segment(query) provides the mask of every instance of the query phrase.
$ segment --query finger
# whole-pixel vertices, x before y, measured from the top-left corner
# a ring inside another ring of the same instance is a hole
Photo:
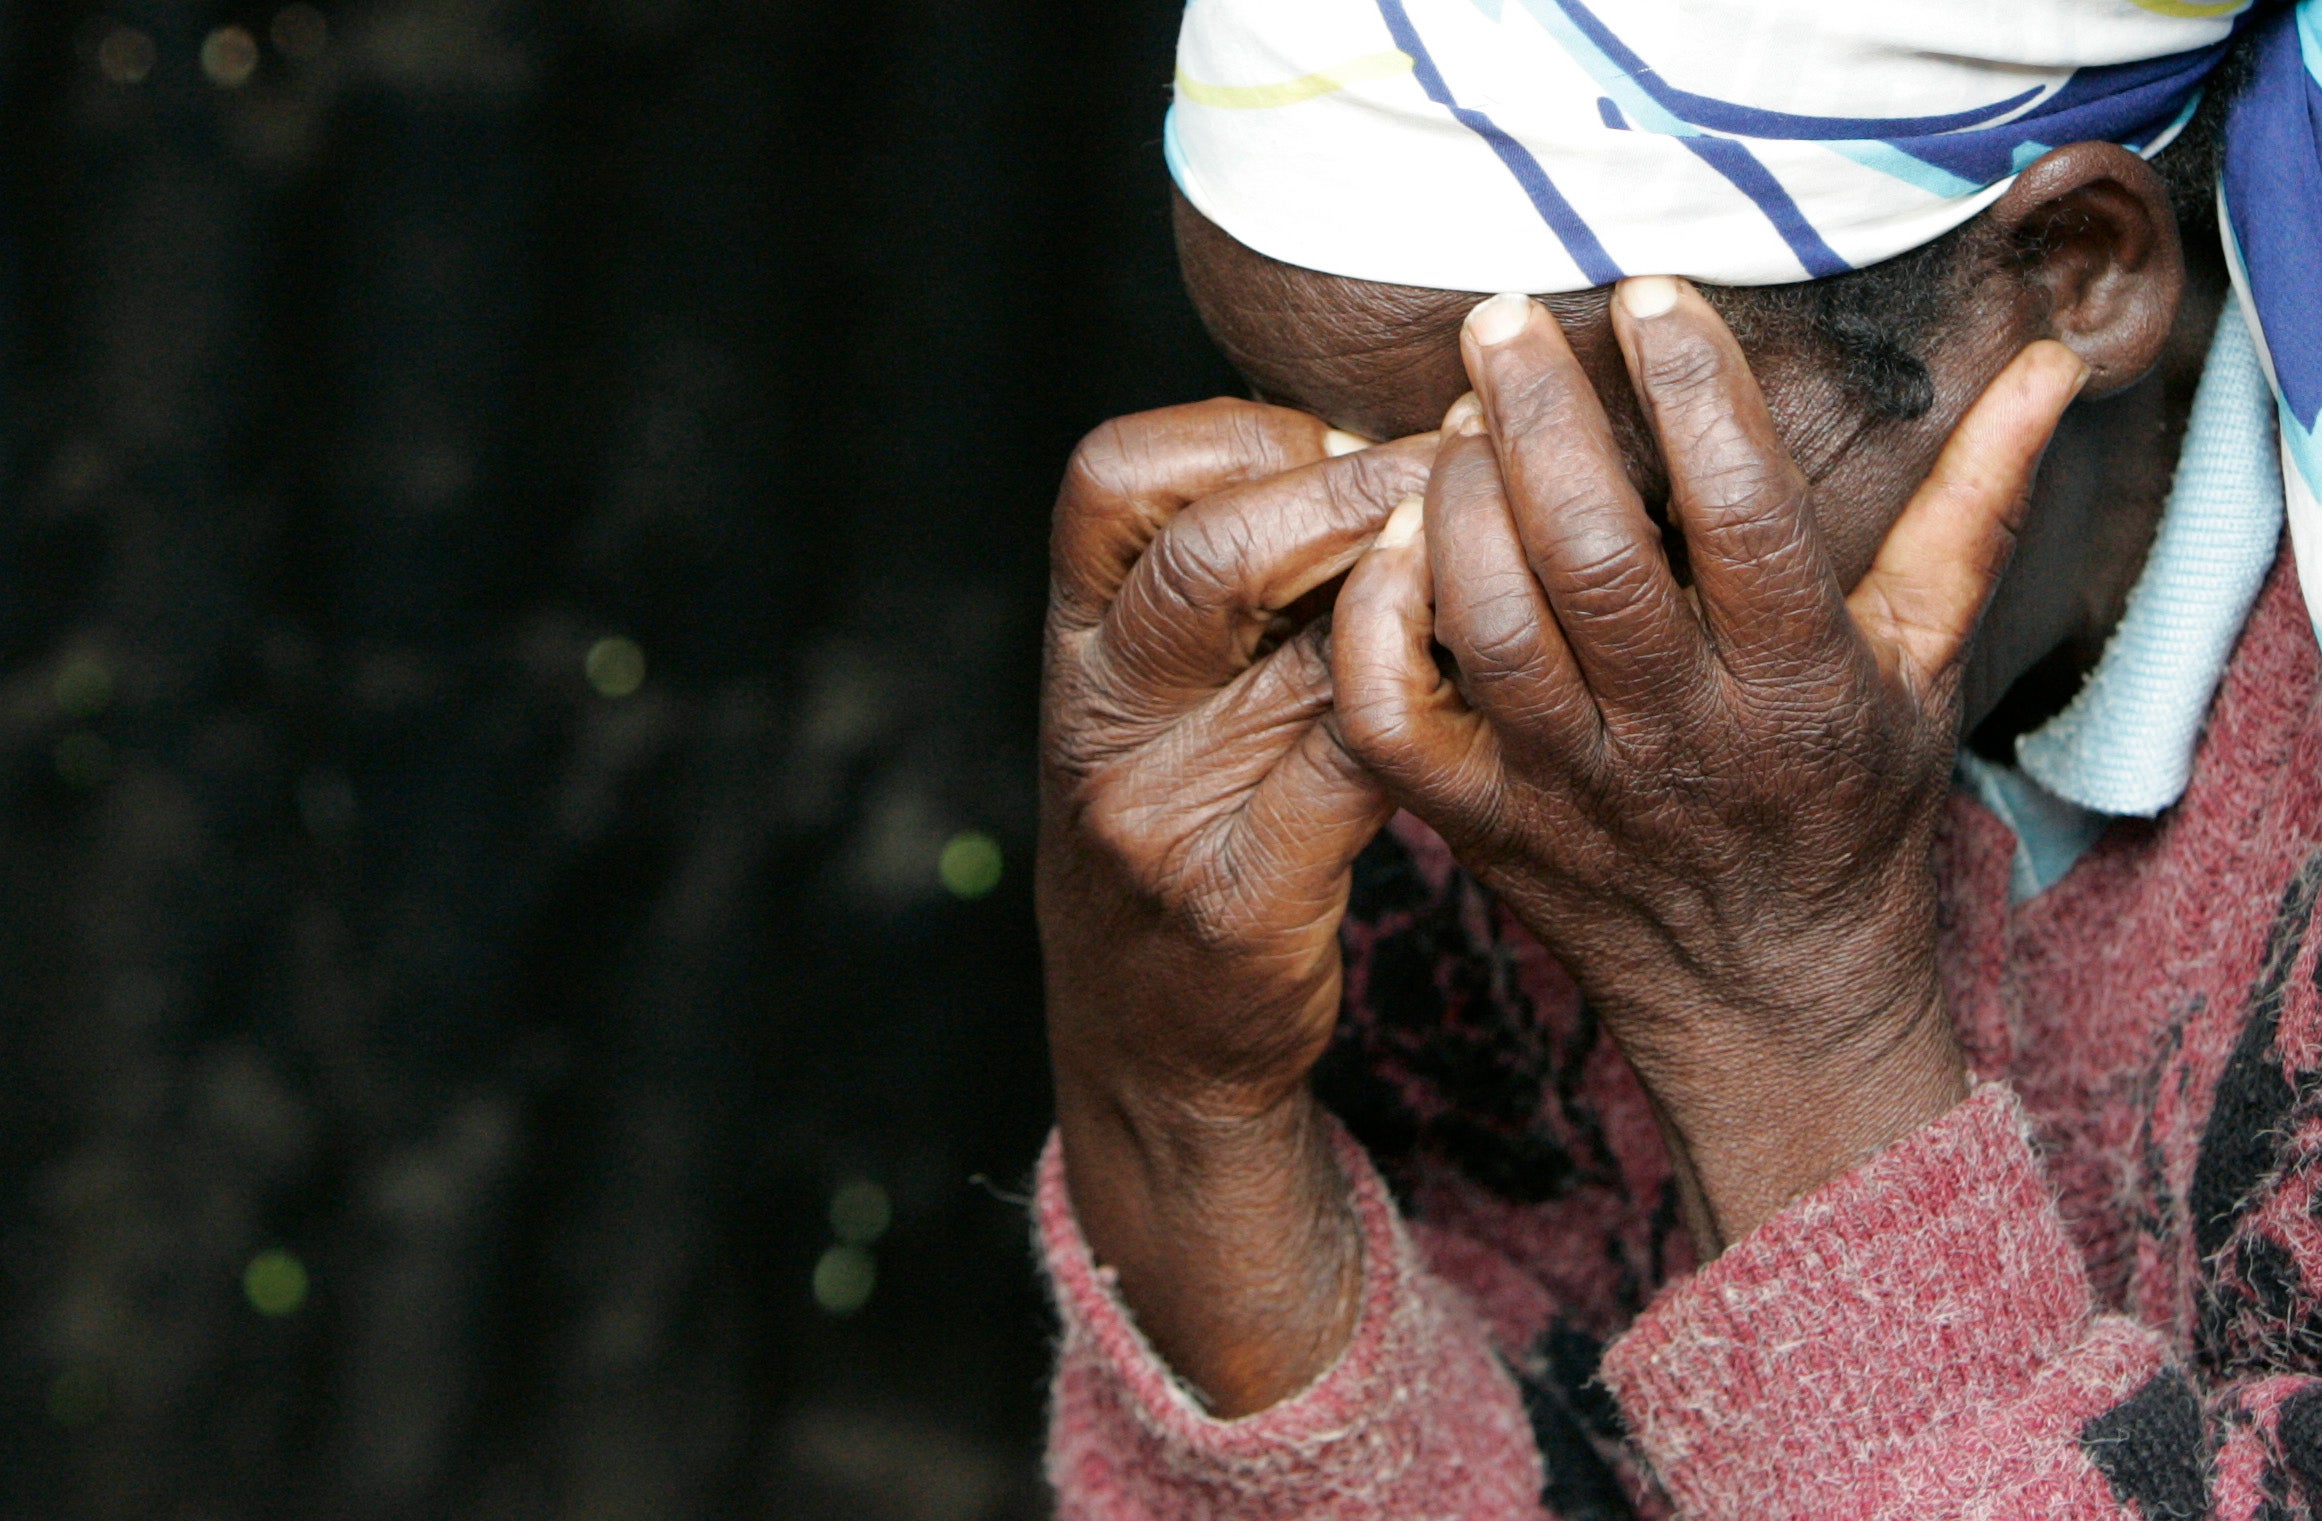
[[[1707,655],[1699,624],[1668,566],[1660,534],[1628,477],[1620,449],[1596,392],[1550,312],[1528,297],[1502,294],[1471,311],[1463,333],[1463,350],[1493,440],[1511,522],[1574,659],[1609,720],[1620,708],[1657,708],[1665,688],[1699,670]]]
[[[1623,281],[1613,299],[1614,327],[1640,399],[1660,441],[1670,484],[1670,513],[1683,534],[1703,617],[1720,657],[1736,675],[1794,673],[1801,651],[1841,649],[1843,595],[1811,512],[1808,485],[1780,439],[1741,348],[1713,308],[1683,280],[1653,277]]]
[[[1334,612],[1330,639],[1335,702],[1327,722],[1343,748],[1381,779],[1393,795],[1432,817],[1480,822],[1498,794],[1499,757],[1495,733],[1438,668],[1433,655],[1430,576],[1421,507],[1408,502],[1399,508],[1374,545],[1350,573]]]
[[[1139,765],[1152,765],[1171,778],[1167,804],[1173,811],[1240,812],[1236,847],[1297,868],[1278,892],[1314,894],[1317,899],[1344,889],[1343,872],[1393,810],[1382,787],[1319,723],[1333,705],[1327,627],[1309,625],[1140,754]]]
[[[1169,801],[1173,808],[1238,798],[1256,788],[1332,707],[1333,693],[1327,625],[1318,623],[1301,630],[1230,683],[1187,712],[1142,753],[1173,779]]]
[[[1317,908],[1336,908],[1328,899],[1344,899],[1349,866],[1396,810],[1384,787],[1320,720],[1331,710],[1331,666],[1323,628],[1314,626],[1267,660],[1272,665],[1296,649],[1283,680],[1306,680],[1310,669],[1320,677],[1306,689],[1321,691],[1321,701],[1297,730],[1279,761],[1250,795],[1244,821],[1248,840],[1286,862],[1300,862],[1300,869],[1278,888],[1275,901],[1305,893]]]
[[[1238,482],[1256,480],[1360,449],[1368,442],[1302,412],[1245,401],[1221,399],[1118,418],[1103,424],[1082,440],[1069,463],[1056,507],[1051,547],[1054,599],[1060,616],[1092,624],[1116,593],[1129,569],[1164,523],[1187,504]]]
[[[1871,568],[1848,600],[1849,612],[1882,659],[1921,692],[1959,659],[2014,548],[2041,456],[2061,417],[2088,378],[2088,366],[2064,344],[2043,339],[2027,347],[2000,373],[1958,424],[1933,468],[1883,542]]]
[[[1505,495],[1499,463],[1478,411],[1446,421],[1473,426],[1442,440],[1428,486],[1426,546],[1434,606],[1433,635],[1456,659],[1465,696],[1507,735],[1541,739],[1552,745],[1593,744],[1601,730],[1602,716],[1521,544]]]
[[[1245,840],[1275,861],[1297,861],[1298,869],[1281,877],[1271,895],[1278,906],[1287,907],[1300,900],[1319,913],[1343,910],[1354,860],[1396,810],[1382,782],[1346,751],[1326,725],[1308,725],[1275,769],[1252,794],[1244,816]]]
[[[1349,568],[1397,502],[1421,488],[1434,452],[1433,435],[1420,435],[1225,490],[1186,507],[1168,522],[1129,571],[1099,627],[1096,653],[1122,701],[1155,713],[1171,712],[1224,685],[1250,666],[1271,617]]]

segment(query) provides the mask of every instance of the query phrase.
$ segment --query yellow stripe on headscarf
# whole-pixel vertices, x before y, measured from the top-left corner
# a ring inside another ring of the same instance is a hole
[[[2252,0],[2131,0],[2138,8],[2154,14],[2177,19],[2216,19],[2235,14],[2247,8]]]
[[[1415,61],[1408,53],[1392,50],[1357,58],[1280,83],[1261,85],[1215,85],[1193,80],[1180,69],[1175,77],[1179,94],[1195,104],[1218,109],[1241,110],[1277,109],[1327,95],[1357,83],[1397,75],[1414,69]],[[2172,4],[2179,0],[2137,0],[2141,4]]]

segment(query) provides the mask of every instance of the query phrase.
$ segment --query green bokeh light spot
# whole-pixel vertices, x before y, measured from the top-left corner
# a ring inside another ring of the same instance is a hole
[[[591,686],[602,696],[614,699],[625,698],[640,689],[646,679],[646,657],[640,646],[633,640],[617,635],[599,640],[589,648],[584,663],[585,675]]]
[[[861,1309],[871,1296],[876,1280],[875,1261],[871,1252],[862,1246],[844,1244],[831,1247],[823,1253],[814,1270],[812,1281],[813,1295],[819,1307],[833,1316],[845,1317]]]
[[[842,1184],[833,1195],[828,1216],[834,1233],[844,1244],[869,1246],[885,1234],[892,1221],[891,1201],[885,1189],[868,1179],[855,1179]]]
[[[965,900],[980,899],[995,890],[1003,875],[1004,859],[1000,846],[988,835],[978,831],[967,831],[954,836],[944,847],[938,863],[938,873],[943,886],[954,895]]]
[[[258,1254],[248,1265],[243,1276],[243,1286],[249,1302],[259,1313],[272,1317],[288,1316],[302,1308],[309,1294],[309,1275],[300,1260],[287,1251],[275,1249]]]

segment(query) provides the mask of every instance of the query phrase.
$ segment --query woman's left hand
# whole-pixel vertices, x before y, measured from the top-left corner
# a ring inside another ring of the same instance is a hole
[[[1943,1112],[1967,1091],[1936,973],[1931,838],[1956,754],[1962,654],[2012,545],[2042,449],[2087,370],[2061,343],[2035,342],[2001,373],[1964,419],[1851,596],[1841,586],[1818,532],[1811,490],[1779,439],[1738,345],[1709,305],[1681,281],[1626,281],[1613,299],[1615,332],[1667,462],[1672,507],[1694,574],[1693,596],[1675,579],[1597,398],[1547,309],[1513,296],[1479,306],[1462,339],[1475,394],[1448,418],[1418,537],[1387,534],[1351,575],[1334,614],[1335,719],[1345,744],[1438,831],[1572,971],[1652,1094],[1671,1134],[1695,1232],[1713,1253],[1804,1192]]]

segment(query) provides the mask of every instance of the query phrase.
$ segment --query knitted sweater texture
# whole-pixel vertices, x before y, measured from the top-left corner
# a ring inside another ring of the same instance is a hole
[[[1954,797],[1939,848],[1946,993],[1979,1086],[1953,1112],[1798,1202],[1698,1272],[1679,1221],[1669,1163],[1641,1089],[1562,972],[1422,826],[1403,818],[1363,860],[1347,934],[1348,1007],[1317,1085],[1346,1126],[1339,1155],[1365,1231],[1365,1299],[1352,1343],[1336,1365],[1300,1395],[1241,1421],[1214,1420],[1146,1344],[1076,1228],[1053,1141],[1039,1171],[1037,1223],[1062,1322],[1048,1462],[1062,1517],[1106,1521],[1218,1518],[1848,1518],[2207,1518],[2276,1521],[2322,1516],[2322,933],[2322,662],[2286,557],[2247,623],[2181,802],[2156,822],[2122,821],[2050,891],[2010,909],[2011,834],[1973,800]]]

